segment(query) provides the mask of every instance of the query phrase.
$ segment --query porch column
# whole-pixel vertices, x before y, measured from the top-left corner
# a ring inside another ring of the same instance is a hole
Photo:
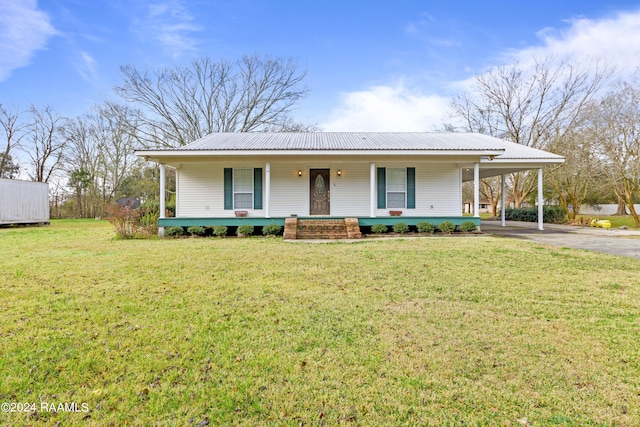
[[[174,216],[179,218],[180,214],[180,208],[177,195],[177,189],[180,188],[180,177],[179,168],[182,165],[178,165],[180,166],[174,169],[175,173],[175,182],[176,190],[175,207]]]
[[[159,218],[165,218],[165,209],[166,200],[165,202],[166,194],[166,185],[165,180],[166,182],[165,164],[160,164],[160,201],[159,199],[160,205],[160,213]]]
[[[265,218],[270,218],[270,163],[267,162],[265,166],[265,200],[264,202]]]
[[[544,221],[543,214],[544,201],[543,192],[543,177],[542,168],[539,168],[538,173],[538,230],[542,231],[544,229],[543,225]]]
[[[503,173],[501,176],[501,226],[504,227],[506,226],[506,222],[505,218],[506,216],[505,212],[506,206],[505,207],[506,202],[505,187],[506,187],[505,182],[505,177]]]
[[[479,206],[479,197],[480,199],[479,192],[479,162],[475,162],[477,163],[474,163],[474,206],[473,211],[474,217],[480,217]]]
[[[376,170],[375,163],[371,163],[370,166],[370,217],[373,218],[375,217],[376,199],[376,178],[375,174]]]

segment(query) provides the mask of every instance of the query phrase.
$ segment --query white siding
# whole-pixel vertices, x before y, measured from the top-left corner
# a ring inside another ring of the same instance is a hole
[[[366,216],[369,211],[369,168],[368,163],[356,163],[348,164],[337,162],[298,162],[294,164],[281,162],[271,162],[271,216],[277,217],[288,216],[295,213],[299,216],[309,216],[309,203],[309,169],[330,169],[330,216]],[[303,171],[302,177],[298,177],[298,169]],[[342,176],[337,176],[337,170],[342,170]]]
[[[225,216],[223,209],[223,170],[218,165],[212,164],[189,164],[181,166],[177,171],[179,178],[177,181],[177,198],[176,202],[180,217],[220,217]]]
[[[454,163],[440,163],[424,162],[416,163],[381,162],[376,164],[376,168],[415,167],[416,175],[416,209],[376,209],[376,216],[389,216],[389,210],[402,210],[404,216],[461,216],[461,197],[460,168]]]
[[[335,171],[332,171],[331,213],[335,216],[370,216],[370,163],[358,163],[351,166],[346,166],[342,168],[342,177],[335,177]]]
[[[309,215],[309,196],[308,192],[309,182],[309,164],[295,163],[296,164],[277,162],[271,162],[271,217],[287,217],[293,214],[300,216],[305,216]],[[303,176],[298,176],[298,170],[303,170]]]
[[[353,161],[337,159],[321,159],[317,160],[300,158],[287,161],[274,160],[221,161],[217,160],[205,163],[183,163],[178,170],[178,197],[177,201],[180,217],[226,217],[233,216],[233,211],[224,210],[223,168],[263,168],[263,179],[267,161],[271,164],[271,217],[287,217],[293,214],[303,217],[309,215],[309,169],[330,169],[330,196],[331,216],[343,217],[348,216],[370,216],[370,161]],[[378,161],[375,167],[416,167],[416,209],[403,209],[403,216],[461,216],[461,195],[460,170],[456,163],[428,162],[382,162]],[[248,210],[248,217],[264,217],[264,210]],[[388,216],[388,209],[377,209],[376,216]],[[266,197],[264,193],[265,184],[263,181],[263,199]],[[337,176],[338,169],[342,172],[342,176]],[[298,169],[304,173],[298,177]]]
[[[4,179],[0,179],[0,224],[25,223],[33,223],[48,222],[50,218],[49,209],[48,188],[48,184],[44,183],[25,181]]]

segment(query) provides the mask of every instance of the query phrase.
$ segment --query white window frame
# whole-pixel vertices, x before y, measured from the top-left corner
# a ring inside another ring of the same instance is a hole
[[[233,168],[232,191],[233,189],[233,206],[234,210],[237,209],[253,209],[254,205],[254,168]],[[250,192],[244,192],[236,191],[236,171],[240,171],[238,170],[243,170],[250,171],[249,175],[251,183],[250,186],[251,189]],[[236,194],[251,194],[251,207],[240,207],[236,206]]]
[[[386,180],[385,184],[386,186],[385,190],[386,204],[387,209],[406,209],[407,199],[407,175],[406,168],[392,168],[386,167]],[[402,170],[403,172],[404,191],[400,192],[401,191],[389,191],[390,186],[389,185],[389,179],[391,175],[390,170]],[[390,193],[397,194],[404,193],[404,206],[390,206],[389,201],[389,197],[388,197]]]

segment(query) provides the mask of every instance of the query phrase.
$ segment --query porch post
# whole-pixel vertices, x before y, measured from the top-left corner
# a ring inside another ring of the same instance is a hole
[[[160,219],[165,218],[166,200],[165,202],[166,194],[166,185],[165,180],[166,182],[165,164],[159,163],[160,171],[160,183],[159,205],[160,203],[159,211],[160,209],[159,216]],[[165,230],[164,227],[158,226],[158,237],[164,237]],[[177,187],[176,189],[176,197],[177,195]],[[176,205],[177,203],[177,196],[176,198]]]
[[[544,201],[543,192],[543,177],[542,168],[539,168],[538,173],[538,230],[542,231],[544,229],[543,225],[544,221],[543,214]]]
[[[176,196],[175,201],[175,207],[174,216],[179,218],[180,214],[180,208],[177,195],[177,189],[179,188],[180,184],[180,178],[179,167],[174,169],[175,173]]]
[[[505,187],[506,187],[505,182],[505,178],[504,174],[501,174],[501,226],[504,227],[506,226],[506,222],[505,218],[506,216],[505,212],[506,206],[505,207],[506,202]]]
[[[372,162],[370,165],[370,217],[373,218],[375,217],[376,197],[376,178],[375,174],[376,170],[375,163]]]
[[[265,212],[264,214],[265,218],[270,218],[270,164],[268,161],[265,166],[265,195],[264,208]]]
[[[160,164],[160,201],[159,199],[160,205],[160,213],[159,218],[165,218],[166,190],[165,186],[166,186],[165,179],[166,181],[165,164]]]
[[[474,163],[474,206],[473,211],[474,217],[480,217],[479,206],[479,170],[479,162],[475,162],[477,163]]]

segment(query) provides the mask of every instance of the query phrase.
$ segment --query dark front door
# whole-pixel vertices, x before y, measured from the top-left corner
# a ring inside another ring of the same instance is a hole
[[[330,215],[330,184],[329,180],[330,176],[330,169],[310,169],[310,215]]]

